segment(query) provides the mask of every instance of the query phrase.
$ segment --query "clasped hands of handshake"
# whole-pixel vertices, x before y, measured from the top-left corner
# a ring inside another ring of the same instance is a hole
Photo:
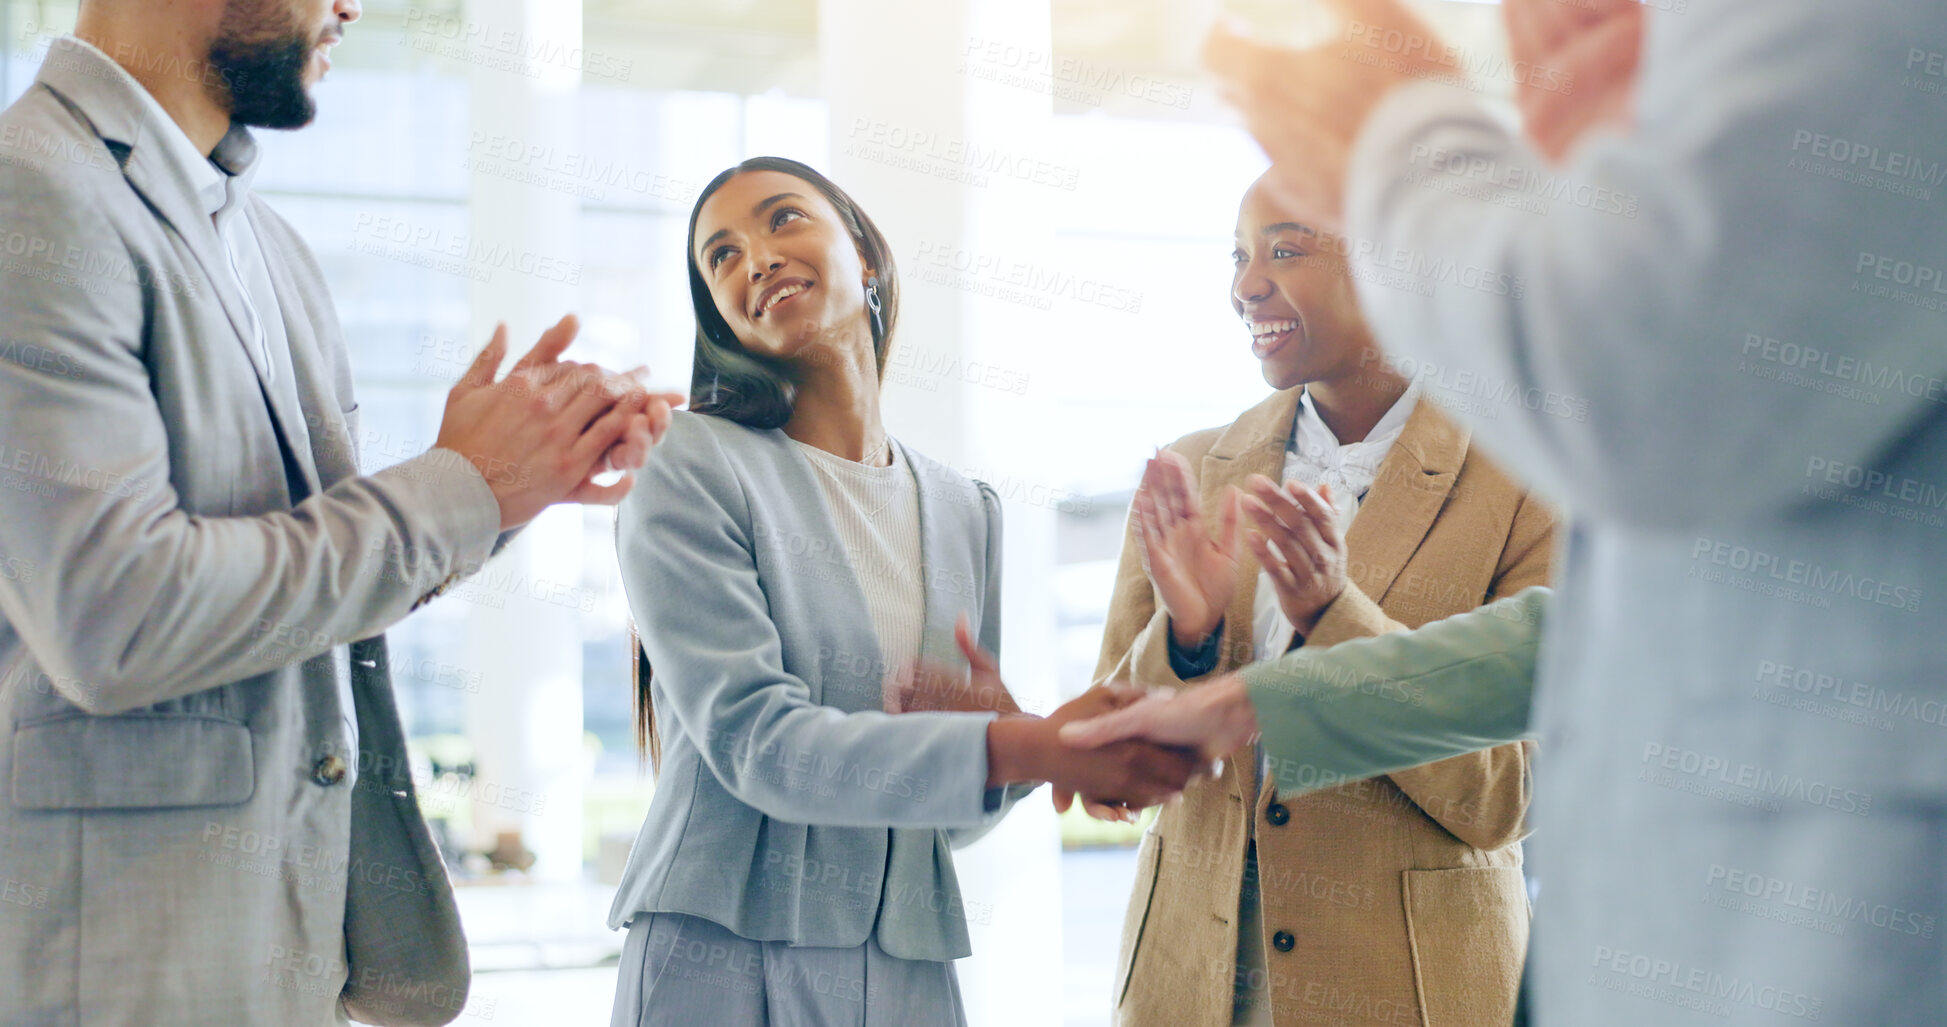
[[[970,666],[962,669],[924,661],[906,670],[898,685],[898,712],[990,712],[1000,715],[988,734],[989,787],[1044,781],[1053,785],[1057,809],[1066,811],[1076,796],[1086,796],[1092,813],[1104,819],[1128,819],[1141,809],[1162,803],[1181,793],[1196,778],[1212,771],[1211,764],[1196,747],[1159,744],[1136,738],[1120,738],[1093,745],[1068,744],[1060,733],[1144,700],[1146,691],[1127,684],[1103,682],[1044,716],[1024,711],[1002,680],[996,659],[975,643],[964,615],[956,628],[956,639]]]

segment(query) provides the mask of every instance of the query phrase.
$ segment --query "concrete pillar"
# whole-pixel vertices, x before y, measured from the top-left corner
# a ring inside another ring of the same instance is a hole
[[[479,693],[470,697],[466,729],[476,748],[476,777],[471,795],[475,847],[492,848],[498,835],[515,831],[538,858],[531,875],[546,881],[574,880],[582,869],[582,798],[589,769],[583,746],[581,619],[582,511],[558,506],[529,526],[468,591],[467,653],[484,676]],[[484,343],[497,320],[509,323],[511,363],[545,328],[576,307],[580,293],[579,200],[568,194],[495,176],[475,168],[469,180],[469,240],[471,337]],[[580,0],[466,0],[463,17],[479,29],[475,51],[497,57],[510,39],[516,52],[538,56],[513,66],[487,59],[468,69],[471,139],[505,136],[568,154],[578,151],[578,61],[570,56],[582,45]]]
[[[1073,166],[1052,143],[1050,0],[820,0],[822,88],[830,110],[832,177],[857,199],[888,236],[900,268],[904,300],[886,392],[888,427],[905,442],[999,488],[1005,503],[1003,671],[1022,704],[1047,709],[1055,693],[1056,640],[1052,594],[1056,494],[1049,486],[1060,441],[1048,436],[1053,384],[1037,376],[1036,353],[1059,343],[1047,323],[1054,296],[1032,276],[1048,274],[1052,239],[1048,212],[1075,188]],[[1037,794],[986,840],[958,854],[975,954],[960,966],[962,988],[973,1023],[1059,1024],[1062,987],[1058,833],[1045,794]]]

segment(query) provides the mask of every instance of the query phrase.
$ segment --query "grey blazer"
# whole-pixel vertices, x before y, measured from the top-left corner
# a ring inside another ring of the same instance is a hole
[[[618,543],[623,580],[653,671],[652,689],[663,747],[656,792],[610,914],[617,929],[642,912],[677,912],[708,918],[749,939],[829,947],[855,947],[874,934],[889,955],[945,961],[970,954],[966,918],[950,851],[993,825],[1024,789],[987,790],[986,715],[882,713],[880,650],[862,593],[810,465],[783,431],[751,429],[715,416],[678,413],[655,459],[619,512]],[[967,614],[983,647],[998,652],[1001,514],[994,491],[903,447],[918,484],[926,597],[922,654],[935,660],[959,660],[952,634],[956,617]]]
[[[315,1024],[336,1020],[341,992],[352,1015],[374,1024],[444,1024],[462,1011],[469,977],[465,946],[440,858],[417,811],[380,632],[459,570],[479,565],[497,542],[498,508],[480,475],[453,454],[433,454],[367,478],[356,475],[350,368],[321,272],[301,240],[260,200],[250,208],[283,314],[298,405],[270,401],[242,334],[246,310],[214,229],[188,184],[161,157],[157,123],[133,83],[96,51],[56,41],[34,87],[0,117],[0,226],[21,245],[0,260],[0,679],[0,1025]],[[349,674],[359,745],[354,753],[339,692]],[[217,149],[219,163],[255,144],[237,129]]]

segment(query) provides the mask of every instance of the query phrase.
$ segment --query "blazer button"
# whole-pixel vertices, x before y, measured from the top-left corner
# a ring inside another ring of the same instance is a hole
[[[348,768],[344,760],[336,755],[323,757],[314,768],[311,779],[321,787],[330,787],[341,783],[346,777]]]
[[[1274,934],[1272,942],[1275,949],[1282,953],[1290,952],[1295,946],[1295,936],[1287,931],[1279,931]]]
[[[1268,806],[1266,813],[1267,820],[1274,826],[1284,826],[1289,820],[1290,816],[1288,808],[1281,804],[1273,803]]]

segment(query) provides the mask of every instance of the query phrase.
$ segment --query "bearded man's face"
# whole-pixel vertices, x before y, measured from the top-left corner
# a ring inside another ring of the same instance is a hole
[[[227,103],[233,124],[290,130],[310,123],[317,111],[309,91],[329,67],[328,48],[342,38],[343,27],[329,0],[228,0],[215,38],[211,43],[208,60],[220,79],[218,101]]]

